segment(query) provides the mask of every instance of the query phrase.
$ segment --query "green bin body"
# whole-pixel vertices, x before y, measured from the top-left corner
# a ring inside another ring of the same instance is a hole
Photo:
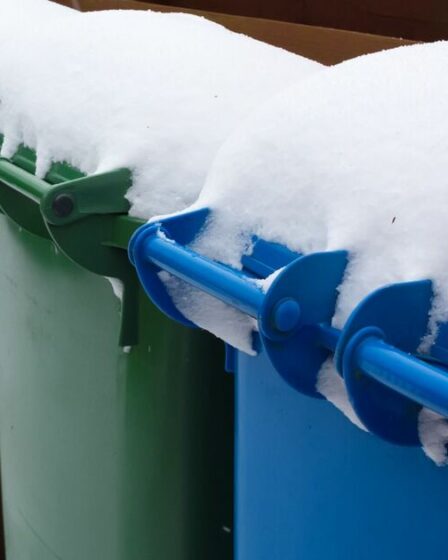
[[[17,226],[0,213],[0,443],[3,504],[7,560],[227,560],[231,559],[232,431],[233,379],[223,372],[222,345],[200,331],[183,328],[168,320],[140,292],[138,325],[139,343],[126,351],[118,345],[120,325],[120,303],[106,278],[87,272],[67,259],[50,240],[38,237]]]

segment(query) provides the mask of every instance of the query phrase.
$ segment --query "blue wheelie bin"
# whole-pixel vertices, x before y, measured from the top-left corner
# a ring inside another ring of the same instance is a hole
[[[193,252],[188,246],[207,219],[207,210],[197,211],[143,226],[135,234],[128,250],[147,294],[164,313],[180,323],[190,324],[174,305],[158,275],[162,269],[255,318],[258,324],[255,343],[258,353],[254,358],[227,346],[227,366],[236,376],[235,552],[238,560],[379,560],[435,558],[444,554],[446,535],[445,507],[448,497],[448,471],[433,464],[420,450],[419,419],[424,407],[446,417],[448,413],[447,337],[444,327],[432,347],[423,356],[416,351],[425,332],[433,294],[432,283],[427,279],[386,286],[372,293],[359,304],[340,331],[331,326],[337,294],[349,257],[344,251],[298,255],[278,245],[258,240],[251,255],[245,256],[242,270],[235,270]],[[315,390],[319,371],[332,358],[356,413],[367,431],[359,430]],[[265,278],[276,269],[282,269],[265,292],[252,278]]]

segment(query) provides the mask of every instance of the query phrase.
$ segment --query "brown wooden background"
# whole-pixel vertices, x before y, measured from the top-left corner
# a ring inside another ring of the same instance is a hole
[[[334,64],[353,57],[383,49],[396,47],[410,42],[393,38],[326,28],[244,16],[238,16],[221,13],[200,11],[188,8],[178,8],[171,6],[131,0],[54,0],[68,6],[78,5],[82,11],[129,8],[134,9],[152,9],[164,11],[182,10],[187,12],[200,14],[221,24],[236,32],[244,33],[255,38],[326,64]],[[189,5],[201,2],[206,3],[206,0],[193,0],[185,2]],[[177,5],[184,0],[175,0]],[[241,0],[243,4],[247,0]]]
[[[426,41],[448,38],[448,0],[175,0],[157,0],[162,4],[193,8],[263,18],[267,18],[303,24],[351,30],[376,34]]]

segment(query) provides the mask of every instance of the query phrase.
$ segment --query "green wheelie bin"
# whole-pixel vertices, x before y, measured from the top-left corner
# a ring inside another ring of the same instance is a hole
[[[128,239],[140,222],[127,216],[128,204],[124,196],[132,177],[126,169],[88,177],[63,164],[54,164],[44,181],[34,176],[35,154],[22,146],[11,160],[0,159],[0,314],[2,327],[0,341],[0,453],[7,560],[229,560],[232,555],[232,457],[233,379],[223,372],[222,344],[206,334],[172,324],[142,295],[126,253]],[[107,277],[114,279],[115,294]]]

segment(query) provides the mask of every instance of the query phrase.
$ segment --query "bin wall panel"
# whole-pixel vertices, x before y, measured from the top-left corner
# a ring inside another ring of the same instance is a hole
[[[198,331],[187,330],[170,323],[141,295],[140,344],[126,354],[118,345],[120,305],[107,280],[85,272],[57,253],[52,243],[22,231],[0,215],[0,315],[3,319],[0,340],[0,426],[3,494],[7,552],[9,560],[134,560],[155,559],[173,560],[230,558],[232,536],[222,529],[231,525],[231,483],[229,463],[232,459],[232,377],[222,373],[222,346]]]
[[[436,467],[418,448],[396,447],[358,429],[328,402],[315,400],[299,394],[289,387],[271,367],[265,355],[252,358],[240,353],[238,357],[237,390],[236,475],[236,560],[296,560],[300,558],[308,560],[383,560],[437,558],[445,547],[446,535],[446,505],[448,498],[448,470]]]

